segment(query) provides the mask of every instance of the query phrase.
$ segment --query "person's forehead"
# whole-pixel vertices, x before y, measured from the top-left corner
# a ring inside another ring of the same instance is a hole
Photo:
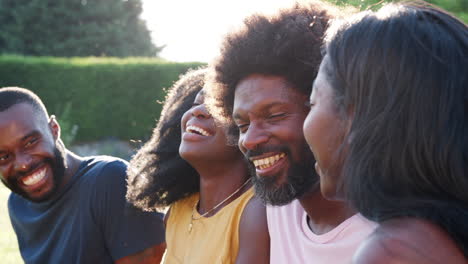
[[[315,94],[324,92],[322,91],[324,90],[332,90],[330,78],[329,73],[327,69],[328,65],[329,65],[328,62],[322,62],[320,69],[316,78],[313,83],[313,87],[312,90],[313,90]]]
[[[240,81],[238,85],[236,86],[234,100],[238,100],[247,99],[253,100],[260,99],[266,97],[276,97],[281,98],[288,94],[290,85],[282,77],[276,76],[252,75]]]
[[[269,107],[275,105],[284,104],[297,103],[299,98],[302,94],[282,77],[276,76],[253,75],[242,80],[236,88],[234,98],[234,109],[243,108],[258,108]]]
[[[4,111],[0,112],[0,132],[2,127],[4,127],[14,123],[21,127],[24,127],[24,129],[33,128],[40,128],[47,124],[47,117],[42,113],[30,104],[26,103],[20,103],[12,106]]]

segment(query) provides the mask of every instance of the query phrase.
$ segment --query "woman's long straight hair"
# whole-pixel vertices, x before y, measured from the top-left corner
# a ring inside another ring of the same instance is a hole
[[[335,92],[337,105],[346,113],[351,113],[352,123],[346,142],[347,150],[342,176],[344,190],[349,201],[366,217],[378,221],[405,216],[422,218],[433,222],[446,230],[468,257],[468,31],[467,25],[440,9],[421,3],[388,4],[377,12],[367,12],[344,22],[337,22],[328,29],[325,47],[328,62],[326,70]]]

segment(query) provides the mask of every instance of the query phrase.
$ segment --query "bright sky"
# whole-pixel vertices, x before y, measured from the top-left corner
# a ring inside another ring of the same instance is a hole
[[[143,9],[142,18],[146,20],[148,28],[152,31],[152,36],[154,41],[158,46],[167,45],[159,55],[168,60],[181,62],[186,61],[197,61],[208,62],[214,58],[218,53],[219,45],[223,37],[223,35],[239,26],[245,17],[255,12],[264,12],[268,13],[275,12],[278,8],[291,5],[295,0],[142,0],[143,4]]]

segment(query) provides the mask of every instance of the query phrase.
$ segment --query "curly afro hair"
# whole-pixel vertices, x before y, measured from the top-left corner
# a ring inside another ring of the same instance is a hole
[[[233,131],[232,115],[235,89],[239,82],[250,75],[256,74],[280,76],[304,94],[310,94],[312,83],[316,76],[322,58],[321,51],[322,40],[329,20],[334,17],[338,10],[330,5],[319,2],[313,2],[308,4],[296,4],[290,8],[281,10],[275,15],[269,16],[261,14],[255,14],[245,19],[242,28],[227,35],[221,47],[221,55],[212,63],[213,73],[208,79],[206,103],[210,111],[216,118],[225,122],[229,129],[228,133],[232,135]]]
[[[137,207],[147,211],[154,211],[165,207],[181,199],[199,191],[199,176],[195,169],[188,163],[179,156],[179,147],[181,140],[181,119],[184,113],[191,107],[198,92],[202,89],[205,82],[206,69],[197,69],[189,72],[182,76],[169,90],[158,122],[149,141],[142,147],[132,159],[127,171],[128,181],[127,200]]]

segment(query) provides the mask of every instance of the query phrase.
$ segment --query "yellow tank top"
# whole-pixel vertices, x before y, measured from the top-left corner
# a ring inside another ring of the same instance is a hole
[[[234,263],[237,257],[239,246],[239,224],[244,209],[249,200],[253,197],[254,193],[252,186],[251,188],[224,207],[214,215],[209,217],[203,217],[197,220],[193,220],[191,231],[189,231],[189,227],[191,220],[192,211],[199,198],[198,193],[172,204],[166,228],[166,237],[167,249],[164,262],[166,264],[182,263],[201,264]],[[199,218],[200,214],[195,209],[194,218]]]

